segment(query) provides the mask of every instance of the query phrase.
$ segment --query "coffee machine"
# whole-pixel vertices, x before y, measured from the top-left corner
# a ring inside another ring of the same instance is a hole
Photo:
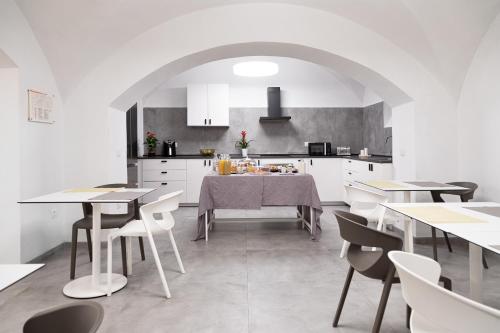
[[[177,145],[175,140],[168,140],[165,142],[164,140],[163,145],[163,155],[167,157],[175,157],[176,155],[176,145]]]

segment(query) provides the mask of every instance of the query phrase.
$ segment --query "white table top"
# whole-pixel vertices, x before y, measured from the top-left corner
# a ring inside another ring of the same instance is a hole
[[[467,188],[429,181],[407,181],[385,180],[368,180],[366,181],[355,181],[358,183],[370,187],[383,191],[392,192],[399,192],[430,191],[436,190],[457,191],[466,190]],[[436,183],[436,186],[425,185],[425,183]],[[412,183],[421,183],[421,185],[411,184]]]
[[[413,219],[429,225],[441,230],[455,235],[477,245],[496,253],[500,254],[500,217],[468,209],[466,208],[481,207],[500,207],[500,203],[490,202],[470,202],[466,203],[456,202],[451,203],[384,203],[382,205],[394,211]],[[442,207],[454,212],[472,217],[481,221],[483,223],[469,223],[465,222],[453,223],[437,223],[427,220],[402,210],[413,207]]]
[[[33,203],[126,203],[131,202],[155,190],[151,188],[123,188],[108,191],[104,190],[98,192],[93,189],[89,189],[88,193],[85,189],[71,190],[67,190],[53,193],[25,200],[19,201],[20,204]],[[98,199],[94,198],[104,194],[113,193],[119,193],[122,192],[136,192],[131,196],[134,197],[125,199],[121,198]]]
[[[46,264],[0,264],[0,291],[1,291],[32,273],[37,270],[44,266]]]

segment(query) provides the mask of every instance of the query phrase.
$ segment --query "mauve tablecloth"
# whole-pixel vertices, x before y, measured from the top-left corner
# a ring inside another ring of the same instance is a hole
[[[265,175],[253,175],[249,174],[241,175],[221,176],[215,174],[204,176],[201,188],[198,212],[198,228],[196,240],[205,239],[205,214],[209,215],[209,223],[214,217],[213,209],[259,209],[263,206],[297,206],[307,221],[311,221],[309,207],[313,207],[312,240],[318,239],[320,229],[320,217],[322,210],[319,197],[313,177],[307,174],[299,174],[281,175],[277,174]]]

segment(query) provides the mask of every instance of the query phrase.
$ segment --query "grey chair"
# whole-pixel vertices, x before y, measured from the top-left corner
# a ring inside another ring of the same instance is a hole
[[[355,271],[367,277],[383,281],[384,285],[372,332],[379,332],[391,288],[393,283],[400,283],[399,277],[395,277],[396,269],[388,257],[388,253],[393,250],[400,251],[403,245],[403,241],[398,237],[376,230],[367,227],[368,221],[364,217],[344,211],[335,211],[334,213],[338,222],[341,236],[345,240],[351,243],[347,252],[347,259],[350,265],[333,323],[333,327],[337,327],[354,271]],[[450,279],[441,275],[438,281],[443,283],[445,289],[452,290],[452,283]],[[409,329],[411,308],[407,306],[406,324]],[[377,251],[363,250],[362,247],[377,248]]]
[[[90,261],[92,261],[92,245],[91,241],[92,219],[92,205],[89,203],[83,203],[82,205],[84,217],[73,224],[72,229],[71,255],[70,274],[70,279],[75,279],[77,245],[78,239],[78,231],[83,228],[86,232],[88,252]],[[128,205],[128,212],[125,214],[101,214],[101,228],[106,229],[121,228],[128,222],[135,219],[140,219],[139,214],[139,204],[137,199],[134,202]],[[121,246],[123,275],[127,276],[126,247],[125,238],[121,236]],[[96,187],[99,188],[118,188],[127,187],[127,184],[107,184]],[[144,246],[142,237],[139,237],[139,245],[142,260],[145,260]]]
[[[459,196],[462,202],[467,202],[473,198],[478,185],[472,182],[451,182],[446,184],[467,188],[467,190],[459,191],[455,191],[437,190],[431,191],[431,195],[434,202],[445,202],[441,195],[444,194],[451,195],[455,195]],[[433,250],[433,257],[435,261],[438,261],[437,246],[436,229],[435,227],[431,227]],[[453,250],[447,233],[443,231],[444,236],[449,252],[453,252]],[[488,269],[488,266],[484,254],[483,255],[483,266]]]
[[[340,299],[333,323],[333,327],[337,327],[354,271],[370,278],[380,280],[384,282],[383,291],[380,300],[374,324],[372,328],[372,332],[379,332],[392,284],[399,281],[395,278],[395,268],[389,259],[387,255],[391,250],[401,250],[404,242],[398,237],[387,234],[367,227],[368,221],[364,217],[343,211],[334,211],[339,226],[341,237],[350,243],[346,256],[350,266]],[[363,245],[365,247],[375,247],[378,251],[362,250]]]
[[[104,316],[104,311],[101,305],[95,302],[87,301],[80,301],[52,308],[34,315],[24,324],[23,333],[69,333],[96,333],[101,324]]]

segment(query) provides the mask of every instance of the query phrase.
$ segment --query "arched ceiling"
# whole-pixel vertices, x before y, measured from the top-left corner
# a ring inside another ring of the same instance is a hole
[[[286,3],[305,6],[327,11],[346,18],[381,35],[411,55],[425,67],[448,89],[452,96],[457,97],[472,57],[482,37],[500,9],[500,0],[441,0],[437,1],[403,0],[272,0],[265,1],[247,0],[111,0],[104,1],[89,0],[16,0],[31,26],[45,53],[52,68],[63,97],[67,96],[83,77],[128,41],[162,23],[178,16],[212,7],[242,3]]]

